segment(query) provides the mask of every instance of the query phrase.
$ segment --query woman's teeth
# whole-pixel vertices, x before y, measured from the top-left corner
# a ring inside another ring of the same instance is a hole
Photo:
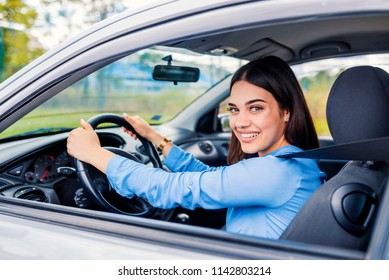
[[[242,138],[250,138],[255,137],[259,135],[259,133],[241,133]]]

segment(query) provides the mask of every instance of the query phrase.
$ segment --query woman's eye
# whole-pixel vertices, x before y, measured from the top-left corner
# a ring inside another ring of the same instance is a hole
[[[256,112],[259,111],[263,110],[263,107],[261,106],[252,106],[251,108],[250,106],[250,111]]]
[[[229,107],[227,109],[228,112],[233,113],[238,112],[238,109],[237,108]]]

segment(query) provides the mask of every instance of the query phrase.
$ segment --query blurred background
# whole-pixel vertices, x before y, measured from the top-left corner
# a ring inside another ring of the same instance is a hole
[[[135,9],[149,4],[157,0],[0,0],[0,83],[27,64],[45,52],[67,39],[79,33],[91,25],[115,14],[122,12],[127,9]]]

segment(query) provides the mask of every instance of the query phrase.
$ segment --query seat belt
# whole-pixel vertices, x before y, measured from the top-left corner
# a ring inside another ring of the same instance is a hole
[[[284,158],[303,158],[320,159],[343,160],[377,161],[389,161],[389,137],[380,137],[382,138],[377,138],[360,141],[353,142],[342,144],[337,144],[320,148],[313,149],[307,150],[300,152],[282,155],[278,156]]]

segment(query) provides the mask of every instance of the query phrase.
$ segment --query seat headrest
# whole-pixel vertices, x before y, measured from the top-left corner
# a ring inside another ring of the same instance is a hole
[[[369,139],[389,136],[389,74],[380,68],[369,66],[357,66],[346,70],[338,77],[331,89],[328,100],[326,112],[329,128],[332,136],[336,144],[339,144]]]

